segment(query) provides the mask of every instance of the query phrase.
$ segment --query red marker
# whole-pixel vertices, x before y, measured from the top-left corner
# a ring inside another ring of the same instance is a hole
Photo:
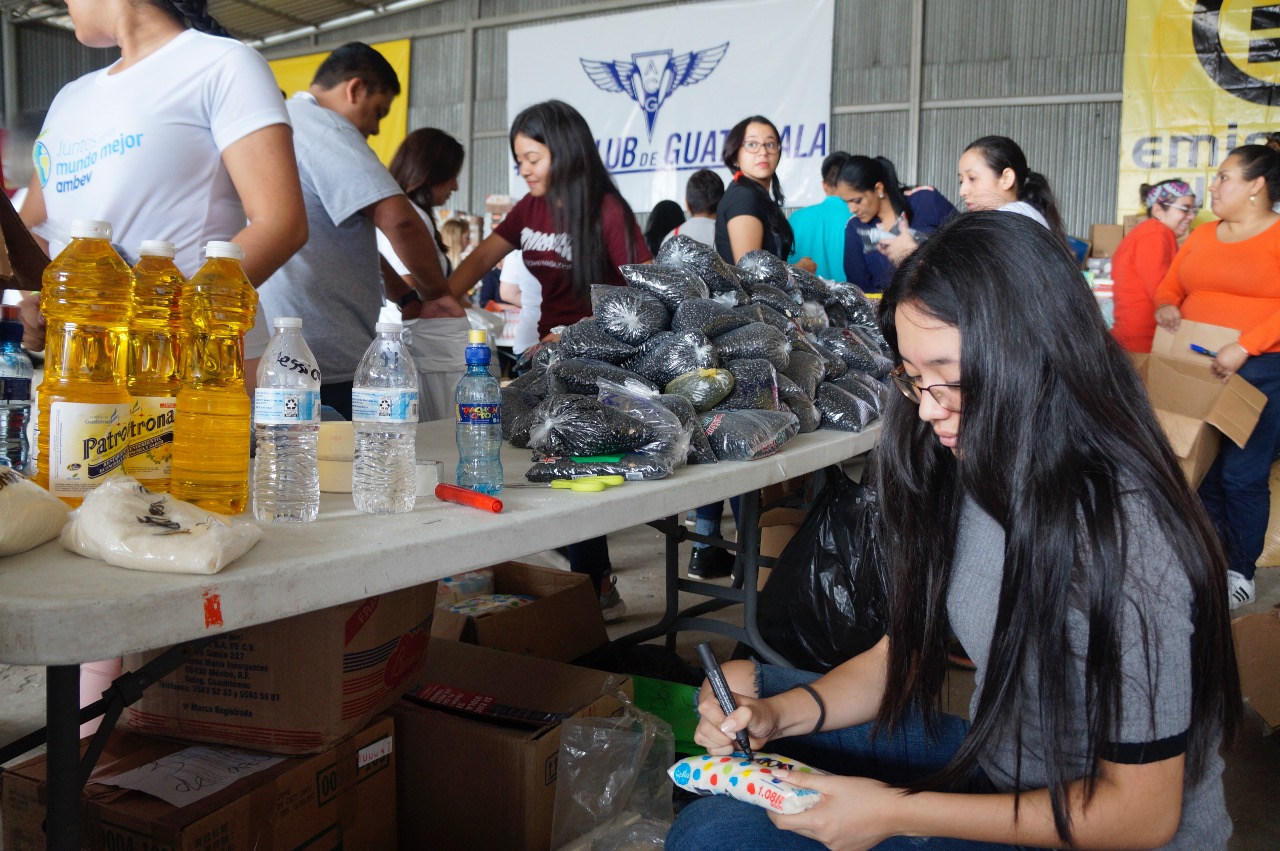
[[[497,513],[501,512],[504,503],[499,499],[464,487],[441,483],[436,486],[435,495],[438,499]]]

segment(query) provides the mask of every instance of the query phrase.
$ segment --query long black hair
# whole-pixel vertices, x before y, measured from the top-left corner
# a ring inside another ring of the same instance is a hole
[[[762,116],[756,115],[743,119],[732,127],[726,137],[722,151],[722,163],[735,175],[734,181],[764,195],[767,200],[770,192],[753,179],[742,174],[739,169],[737,159],[743,144],[748,126],[754,122],[768,126],[781,144],[781,135],[772,121]],[[783,210],[785,198],[776,170],[771,180],[772,203],[765,205],[769,229],[778,234],[780,240],[779,255],[785,261],[794,243],[794,234]]]
[[[225,37],[234,37],[220,23],[209,14],[207,0],[148,0],[149,3],[161,9],[183,25],[207,34]]]
[[[1226,564],[1217,537],[1179,469],[1133,365],[1108,333],[1072,257],[1035,221],[999,212],[976,212],[953,218],[906,260],[882,300],[881,329],[897,354],[896,308],[906,304],[960,330],[963,407],[956,455],[939,444],[914,404],[896,392],[887,407],[876,473],[883,505],[896,507],[882,518],[890,576],[889,674],[877,721],[891,727],[910,710],[932,716],[946,674],[947,596],[961,508],[966,494],[1005,530],[1002,583],[986,672],[971,730],[950,766],[915,788],[949,788],[965,779],[982,754],[1009,735],[1019,753],[1016,775],[1021,777],[1022,707],[1029,702],[1045,744],[1043,760],[1058,835],[1070,842],[1068,762],[1073,755],[1084,759],[1086,801],[1095,789],[1099,764],[1121,721],[1121,612],[1132,602],[1139,606],[1137,629],[1149,654],[1157,650],[1131,586],[1126,588],[1135,506],[1165,539],[1192,592],[1191,709],[1187,745],[1187,782],[1201,778],[1220,736],[1230,741],[1240,722],[1241,702],[1226,600]],[[1063,707],[1077,683],[1071,676],[1068,611],[1073,608],[1089,625],[1084,665],[1084,731]],[[1082,735],[1086,751],[1076,756],[1063,750],[1071,732]],[[1028,694],[1027,671],[1038,674],[1039,694]]]
[[[665,236],[685,221],[685,215],[679,204],[670,200],[662,200],[655,205],[649,214],[644,231],[644,236],[651,253],[656,255]]]
[[[638,260],[634,238],[638,227],[633,211],[619,192],[601,158],[587,122],[575,108],[559,100],[549,100],[526,108],[517,115],[510,129],[509,140],[514,158],[516,135],[523,135],[547,147],[551,155],[550,177],[546,197],[557,231],[570,235],[572,258],[570,273],[573,293],[579,301],[589,302],[591,285],[604,283],[608,277],[610,263],[602,226],[602,210],[606,196],[612,196],[622,208],[628,263]]]
[[[1043,215],[1051,231],[1064,245],[1068,245],[1067,236],[1054,194],[1046,177],[1040,173],[1029,169],[1025,154],[1015,141],[1005,136],[991,135],[979,138],[966,147],[964,151],[975,150],[981,153],[987,165],[998,177],[1008,168],[1014,173],[1017,199],[1031,205]]]
[[[875,158],[859,155],[849,156],[841,168],[836,183],[848,185],[861,192],[874,192],[877,184],[881,184],[897,217],[905,215],[910,220],[910,209],[903,188],[899,182],[893,163],[885,157],[879,156]],[[894,222],[881,223],[891,227]]]

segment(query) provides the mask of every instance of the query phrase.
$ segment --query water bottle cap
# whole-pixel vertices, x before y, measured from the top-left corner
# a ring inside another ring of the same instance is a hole
[[[400,333],[402,329],[401,323],[395,322],[377,322],[375,326],[375,330],[377,334],[388,333]]]
[[[23,337],[24,329],[21,321],[6,319],[0,320],[0,342],[9,343],[15,342],[20,343]]]
[[[232,242],[216,241],[210,241],[206,247],[206,257],[211,259],[214,258],[228,258],[243,262],[244,256],[243,249],[237,244]]]
[[[474,329],[469,331],[469,345],[487,345],[487,334],[485,330],[481,329]]]
[[[481,365],[488,365],[491,361],[491,353],[488,345],[482,345],[471,344],[466,347],[464,355],[465,363],[468,365],[476,364]]]
[[[150,256],[163,257],[171,259],[175,256],[176,250],[176,246],[171,242],[163,240],[143,240],[139,249],[139,256]]]
[[[70,228],[70,236],[74,238],[111,239],[113,231],[110,223],[105,221],[88,219],[73,219]]]
[[[297,317],[276,317],[273,321],[273,326],[278,329],[284,328],[293,329],[300,329],[303,323],[301,318]]]

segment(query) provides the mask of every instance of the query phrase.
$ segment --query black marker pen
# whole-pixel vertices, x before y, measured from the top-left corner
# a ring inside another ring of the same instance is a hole
[[[738,708],[720,666],[713,653],[709,642],[703,642],[696,646],[697,654],[722,711],[728,715]],[[735,735],[735,740],[739,750],[750,759],[754,758],[749,742],[749,738],[745,730],[740,730]]]

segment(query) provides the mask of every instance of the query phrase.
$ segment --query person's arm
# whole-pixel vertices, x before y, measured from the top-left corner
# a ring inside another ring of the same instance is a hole
[[[255,131],[227,146],[222,153],[222,160],[243,205],[248,225],[231,238],[245,251],[244,272],[255,287],[260,286],[308,240],[308,228],[290,127],[284,124],[274,124]]]
[[[1181,322],[1180,306],[1187,295],[1181,280],[1181,267],[1189,250],[1193,246],[1194,233],[1178,251],[1163,278],[1156,288],[1153,300],[1156,306],[1155,317],[1157,323],[1171,333],[1176,332]]]
[[[438,251],[433,238],[426,225],[403,194],[396,194],[385,197],[361,210],[386,237],[396,255],[409,271],[424,302],[434,301],[446,296],[460,297],[465,291],[458,293],[450,288],[442,272]]]
[[[40,295],[38,291],[24,293],[19,304],[19,314],[24,330],[22,345],[30,351],[43,351],[45,344],[45,321],[40,309]],[[34,228],[46,221],[47,213],[43,192],[39,182],[38,174],[33,174],[28,193],[18,215],[47,256],[50,247],[46,240],[34,233]]]
[[[764,223],[753,215],[738,215],[726,221],[726,228],[735,265],[745,254],[763,248],[764,230]]]
[[[504,257],[515,249],[514,245],[497,233],[493,233],[487,237],[462,261],[449,278],[449,286],[452,292],[466,293],[491,269]]]
[[[499,286],[499,294],[502,301],[508,304],[518,307],[522,307],[521,296],[521,290],[518,284],[500,281]]]
[[[853,777],[824,776],[783,771],[778,776],[796,785],[820,791],[824,800],[806,812],[791,816],[769,815],[777,826],[809,837],[834,849],[866,849],[891,836],[929,836],[1048,848],[1067,848],[1056,832],[1047,789],[1022,792],[1016,819],[1014,794],[969,794],[926,792],[913,795],[877,781]],[[1068,803],[1075,846],[1093,849],[1160,848],[1173,838],[1180,822],[1184,777],[1184,755],[1144,764],[1124,764],[1100,761],[1098,778],[1093,795],[1086,804],[1083,780],[1067,784]]]

